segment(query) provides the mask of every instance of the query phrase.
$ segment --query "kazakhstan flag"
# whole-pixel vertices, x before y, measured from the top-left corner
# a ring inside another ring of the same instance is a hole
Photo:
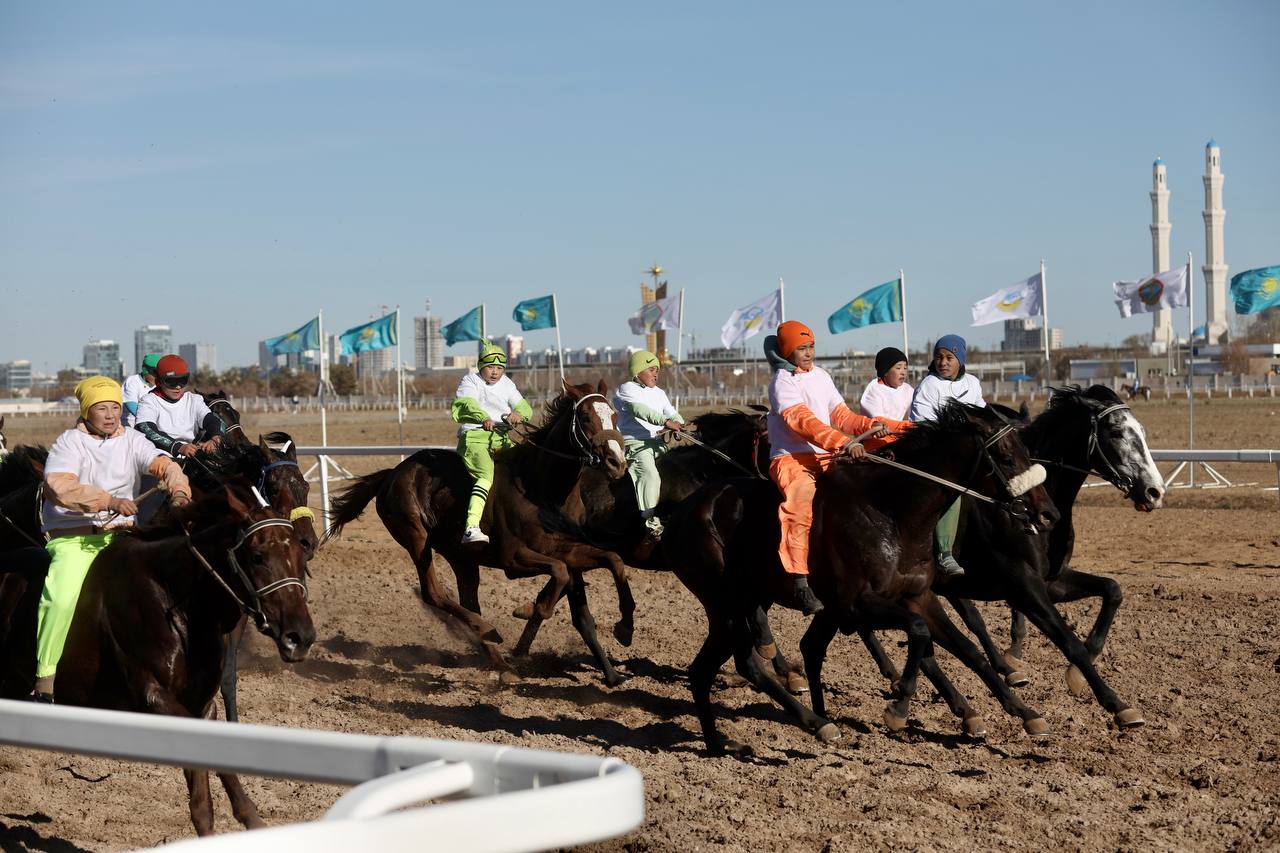
[[[830,316],[828,320],[829,331],[834,334],[875,324],[897,322],[902,320],[902,306],[899,280],[894,280],[865,291]]]
[[[309,350],[316,350],[320,349],[319,316],[303,326],[287,334],[267,339],[263,343],[266,349],[274,355],[303,352]]]
[[[513,319],[519,323],[523,331],[527,331],[555,327],[557,322],[554,299],[554,294],[525,300],[517,304],[513,312]]]
[[[1272,266],[1245,271],[1235,276],[1230,281],[1230,290],[1236,313],[1243,315],[1255,313],[1271,307],[1280,306],[1280,266]]]
[[[483,314],[483,306],[478,306],[441,328],[441,334],[449,346],[466,341],[478,341],[482,339]]]
[[[398,312],[393,312],[371,322],[348,330],[340,336],[343,355],[348,355],[361,352],[386,348],[396,345],[398,341],[397,328]]]

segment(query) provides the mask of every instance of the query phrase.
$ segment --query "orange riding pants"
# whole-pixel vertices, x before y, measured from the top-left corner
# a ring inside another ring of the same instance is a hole
[[[807,575],[810,535],[813,517],[812,512],[817,478],[834,463],[835,455],[829,453],[793,454],[776,457],[770,462],[770,475],[785,496],[778,512],[781,525],[781,539],[779,553],[784,570],[792,574]]]

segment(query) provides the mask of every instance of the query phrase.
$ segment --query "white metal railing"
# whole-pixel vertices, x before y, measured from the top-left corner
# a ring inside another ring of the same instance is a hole
[[[402,736],[389,737],[281,728],[0,700],[0,744],[194,768],[354,786],[319,821],[177,842],[163,848],[177,850],[294,853],[375,849],[382,851],[421,850],[427,838],[434,849],[519,853],[570,846],[617,837],[638,827],[644,818],[643,780],[635,768],[617,759],[512,747]],[[451,797],[450,801],[422,807],[425,801]]]

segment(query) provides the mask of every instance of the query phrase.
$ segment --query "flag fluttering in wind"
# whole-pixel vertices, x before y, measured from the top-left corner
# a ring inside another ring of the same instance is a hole
[[[268,339],[263,342],[267,350],[274,355],[303,352],[309,350],[319,350],[321,343],[319,328],[319,317],[313,319],[303,326],[286,334]]]
[[[1129,317],[1135,314],[1153,312],[1161,307],[1173,308],[1188,306],[1189,299],[1188,267],[1184,265],[1138,281],[1120,281],[1113,284],[1114,292],[1121,317]]]
[[[903,318],[901,290],[901,281],[896,279],[867,290],[839,309],[828,318],[828,330],[834,334],[875,324],[901,322]]]
[[[441,334],[447,345],[451,346],[457,343],[467,341],[480,341],[483,336],[483,306],[477,306],[448,324],[441,327]]]
[[[1004,288],[972,305],[972,326],[979,326],[1006,320],[1039,316],[1043,313],[1043,282],[1041,274],[1037,274],[1025,280]]]
[[[657,299],[643,305],[637,313],[628,318],[628,323],[633,334],[643,335],[659,331],[675,330],[681,326],[681,313],[680,296],[678,294],[662,299]]]
[[[1255,313],[1271,307],[1280,306],[1280,266],[1272,266],[1245,271],[1231,278],[1230,291],[1236,313],[1243,315]]]
[[[722,327],[721,341],[724,347],[733,349],[763,330],[772,330],[782,322],[782,291],[778,288],[766,296],[734,311]]]
[[[342,352],[347,355],[394,346],[398,343],[397,326],[398,310],[375,320],[348,330],[340,336]]]
[[[528,331],[556,327],[557,321],[553,294],[541,297],[533,298],[524,300],[517,304],[513,311],[513,319],[519,323],[523,331]]]

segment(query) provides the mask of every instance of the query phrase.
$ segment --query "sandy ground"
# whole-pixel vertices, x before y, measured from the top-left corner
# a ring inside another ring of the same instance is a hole
[[[288,668],[256,637],[242,659],[241,714],[245,721],[357,732],[419,735],[614,755],[641,769],[646,780],[647,818],[641,830],[592,850],[675,850],[1045,849],[1274,849],[1280,846],[1280,730],[1275,701],[1280,634],[1280,515],[1275,492],[1244,489],[1171,493],[1166,508],[1152,515],[1135,514],[1110,487],[1088,490],[1079,513],[1077,567],[1117,578],[1127,594],[1099,668],[1123,699],[1143,709],[1147,726],[1120,733],[1093,700],[1074,700],[1063,686],[1063,658],[1034,632],[1028,653],[1034,680],[1021,694],[1051,723],[1056,736],[1046,744],[1032,743],[968,672],[946,657],[942,663],[984,716],[990,734],[982,743],[960,739],[956,722],[924,685],[907,732],[891,736],[880,723],[886,688],[860,644],[838,637],[827,665],[829,708],[845,739],[828,747],[790,724],[779,708],[749,689],[726,687],[717,693],[726,733],[757,748],[755,760],[706,757],[683,674],[705,633],[697,602],[668,574],[640,573],[632,580],[638,602],[636,642],[628,649],[601,635],[630,680],[614,690],[603,686],[563,608],[543,629],[531,658],[515,662],[524,682],[502,688],[466,643],[418,603],[413,567],[371,512],[316,557],[312,607],[320,640],[307,661]],[[191,835],[181,773],[165,768],[5,748],[0,751],[0,850],[100,850],[152,845]],[[1197,407],[1198,447],[1275,447],[1280,441],[1277,401],[1218,401]],[[248,789],[271,824],[318,817],[339,794],[335,787],[246,778]],[[519,633],[511,608],[534,597],[538,581],[511,582],[490,571],[482,584],[482,606],[510,640]],[[332,443],[387,443],[398,433],[387,412],[336,417],[329,426]],[[1150,403],[1137,407],[1156,447],[1186,446],[1186,404]],[[249,431],[283,428],[305,443],[319,438],[314,417],[272,415],[270,423],[247,419]],[[45,418],[9,419],[8,441],[50,441],[59,426]],[[451,430],[439,413],[412,417],[406,433],[413,441],[447,442]],[[600,573],[591,587],[593,611],[604,628],[618,617],[612,586]],[[804,625],[798,614],[777,611],[773,624],[785,649],[795,650]],[[1263,466],[1227,466],[1232,479],[1274,482],[1275,471]],[[1063,608],[1084,633],[1096,608],[1081,603]],[[983,606],[988,621],[1004,636],[1008,618],[999,606]],[[224,798],[218,796],[219,829],[236,829]],[[364,471],[388,461],[361,459],[353,466]]]

